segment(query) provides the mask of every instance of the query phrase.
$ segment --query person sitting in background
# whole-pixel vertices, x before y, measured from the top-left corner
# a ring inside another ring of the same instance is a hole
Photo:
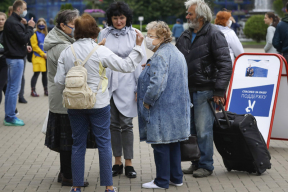
[[[278,52],[282,53],[288,63],[288,1],[286,4],[286,13],[284,17],[282,18],[281,22],[277,25],[275,33],[273,39],[272,43],[275,48],[276,48]]]
[[[137,93],[137,101],[140,141],[145,141],[152,146],[154,152],[154,156],[156,168],[156,178],[150,182],[143,184],[142,188],[156,188],[168,189],[170,184],[179,187],[183,185],[183,174],[181,168],[181,159],[180,142],[188,139],[190,135],[190,108],[191,104],[188,86],[188,77],[187,64],[184,56],[175,46],[170,43],[172,40],[170,29],[166,23],[162,21],[155,21],[148,24],[146,28],[148,32],[145,40],[147,48],[155,53],[148,61],[143,71],[140,75],[138,82]]]
[[[80,18],[76,19],[75,24],[75,35],[76,42],[72,45],[63,50],[58,61],[57,70],[54,80],[55,83],[62,92],[65,87],[65,79],[68,72],[74,65],[74,61],[79,60],[84,61],[85,58],[92,53],[92,55],[87,61],[84,67],[87,69],[87,84],[96,95],[96,103],[92,109],[68,109],[68,113],[71,125],[73,135],[72,160],[73,187],[70,192],[80,192],[84,182],[84,172],[86,145],[86,140],[88,132],[89,122],[91,125],[92,131],[95,136],[97,145],[99,150],[100,184],[102,186],[106,186],[106,192],[113,192],[117,191],[113,188],[112,171],[112,157],[110,127],[110,96],[107,88],[108,82],[106,75],[106,68],[110,68],[111,70],[118,71],[125,73],[129,73],[134,71],[144,56],[141,46],[144,38],[140,32],[136,31],[135,45],[127,57],[123,59],[112,52],[111,50],[104,46],[98,46],[95,42],[100,30],[96,23],[95,19],[85,12]]]
[[[175,41],[179,40],[178,39],[184,31],[184,28],[182,24],[181,25],[181,21],[182,20],[178,19],[176,21],[176,25],[175,23],[172,29],[172,36],[175,37]]]
[[[219,30],[223,33],[228,44],[230,55],[232,61],[232,65],[234,65],[234,61],[237,56],[245,52],[242,45],[239,39],[233,30],[229,28],[229,24],[230,25],[232,21],[230,20],[231,16],[231,13],[226,11],[219,11],[216,16],[215,23],[215,24]]]
[[[45,51],[44,50],[44,40],[47,34],[48,34],[46,21],[42,18],[40,18],[37,22],[36,27],[36,31],[30,40],[33,51],[32,61],[34,74],[31,79],[31,96],[34,97],[39,97],[39,96],[36,91],[36,85],[40,72],[42,72],[42,82],[44,90],[44,95],[48,97],[47,80],[47,74],[46,63],[47,55]]]
[[[265,14],[264,21],[269,27],[267,28],[266,43],[266,44],[264,48],[265,53],[278,53],[278,51],[273,47],[272,42],[275,32],[277,24],[278,26],[279,21],[279,17],[277,16],[272,12],[269,12]]]

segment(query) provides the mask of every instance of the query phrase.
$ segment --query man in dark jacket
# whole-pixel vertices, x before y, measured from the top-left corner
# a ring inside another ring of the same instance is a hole
[[[25,1],[21,0],[16,0],[13,5],[13,12],[11,16],[7,20],[4,26],[4,30],[3,34],[5,54],[6,58],[6,62],[8,66],[8,80],[6,93],[5,106],[5,114],[4,125],[9,126],[23,126],[24,122],[16,117],[15,112],[18,94],[20,90],[22,74],[23,74],[24,62],[24,58],[27,53],[27,44],[33,34],[33,29],[35,25],[33,18],[29,21],[27,26],[21,23],[22,19],[27,13],[27,5]]]
[[[198,143],[201,154],[200,162],[192,162],[192,165],[188,169],[184,169],[183,172],[187,174],[193,174],[194,177],[205,177],[211,175],[214,169],[213,162],[213,127],[214,117],[212,111],[209,106],[207,99],[213,98],[215,103],[224,102],[224,97],[230,78],[232,71],[232,63],[227,42],[224,35],[214,26],[210,23],[212,19],[212,14],[208,5],[202,0],[188,0],[185,4],[187,9],[187,14],[186,18],[188,21],[189,29],[183,32],[176,44],[176,46],[183,54],[185,56],[188,67],[188,84],[192,103],[194,105],[191,111],[191,134],[197,134]]]
[[[276,48],[278,52],[282,53],[288,63],[288,1],[286,4],[286,14],[279,24],[277,25],[276,30],[274,35],[272,45]]]

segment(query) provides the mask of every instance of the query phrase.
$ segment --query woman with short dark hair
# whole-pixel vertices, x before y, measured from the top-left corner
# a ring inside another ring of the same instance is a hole
[[[133,72],[144,56],[140,46],[144,38],[138,31],[134,39],[135,45],[127,57],[128,58],[123,59],[119,57],[106,47],[97,45],[95,41],[100,30],[99,29],[94,18],[88,14],[84,14],[75,20],[75,32],[74,36],[77,42],[63,50],[58,61],[57,72],[54,81],[62,92],[65,87],[65,81],[66,75],[71,68],[74,67],[74,62],[79,60],[84,61],[87,56],[91,54],[91,56],[87,61],[84,66],[87,70],[87,83],[89,87],[96,95],[96,103],[92,109],[68,109],[68,113],[72,129],[73,136],[72,161],[73,187],[70,192],[75,191],[80,192],[83,185],[84,177],[84,171],[86,146],[86,142],[85,138],[87,138],[89,123],[90,123],[92,131],[95,137],[99,152],[100,182],[100,186],[106,186],[106,192],[115,192],[115,188],[112,187],[113,183],[111,171],[112,167],[112,162],[111,139],[109,127],[110,125],[110,112],[109,95],[107,87],[108,83],[108,80],[106,76],[106,68],[110,68],[112,70],[127,73]]]
[[[145,56],[133,73],[126,74],[109,70],[107,70],[107,76],[109,80],[108,90],[109,89],[111,112],[111,124],[110,126],[113,155],[115,158],[115,163],[112,169],[113,173],[113,177],[123,173],[123,164],[121,160],[123,150],[125,162],[125,175],[129,178],[135,178],[137,174],[132,165],[134,136],[133,133],[133,126],[132,122],[133,118],[137,116],[136,92],[137,88],[138,78],[142,70],[141,65],[146,63],[146,53]],[[108,27],[101,31],[101,34],[98,40],[100,41],[104,38],[106,38],[106,42],[105,46],[115,53],[118,56],[123,58],[127,57],[135,45],[135,40],[136,34],[135,30],[132,26],[132,11],[126,3],[122,2],[114,2],[109,7],[106,12],[107,21]],[[143,42],[142,49],[144,53],[146,52],[145,47]]]

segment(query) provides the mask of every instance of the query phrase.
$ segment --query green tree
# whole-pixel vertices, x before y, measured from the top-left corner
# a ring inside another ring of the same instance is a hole
[[[72,11],[73,7],[71,3],[65,3],[67,4],[62,4],[60,10],[64,10],[71,9]]]
[[[267,31],[268,25],[265,24],[263,20],[264,16],[265,15],[253,15],[255,16],[251,16],[247,21],[245,25],[244,32],[244,33],[246,37],[251,38],[257,41],[258,42],[262,41],[260,40],[265,40],[266,35]]]
[[[3,12],[8,13],[8,7],[13,5],[13,2],[15,1],[11,0],[1,0],[0,7],[0,11]]]
[[[273,3],[273,8],[278,15],[278,16],[282,18],[282,16],[283,18],[285,14],[284,13],[282,10],[284,6],[283,3],[283,1],[281,0],[275,0]]]

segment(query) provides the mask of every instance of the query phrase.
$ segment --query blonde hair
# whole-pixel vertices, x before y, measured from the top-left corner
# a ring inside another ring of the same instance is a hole
[[[162,43],[168,43],[172,41],[172,36],[171,38],[172,33],[169,27],[165,22],[161,21],[155,21],[148,23],[146,27],[147,32],[149,30],[155,30],[156,32],[157,37],[164,38],[164,42]]]
[[[45,27],[44,31],[45,37],[48,33],[46,20],[43,18],[39,18],[37,22],[36,27],[37,31],[41,32],[44,30],[40,30],[38,27],[38,25],[42,20],[45,24]]]
[[[0,17],[1,15],[4,16],[5,20],[7,20],[7,15],[5,13],[1,12],[0,13]]]

